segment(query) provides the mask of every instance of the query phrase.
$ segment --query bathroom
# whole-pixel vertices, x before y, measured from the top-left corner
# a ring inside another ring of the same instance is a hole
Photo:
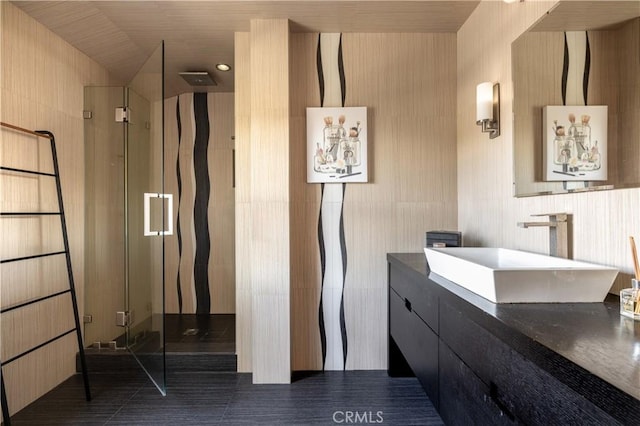
[[[366,29],[343,33],[342,43],[347,104],[370,108],[370,183],[348,185],[344,194],[344,228],[348,262],[344,286],[344,314],[348,347],[345,370],[385,370],[387,366],[387,311],[386,252],[421,252],[427,229],[458,229],[468,245],[511,248],[543,253],[549,252],[547,229],[525,229],[515,226],[535,213],[568,212],[573,215],[573,258],[617,267],[621,272],[611,292],[627,286],[632,270],[628,247],[628,235],[640,236],[640,193],[638,188],[514,198],[514,129],[510,114],[513,102],[511,45],[557,2],[523,2],[519,3],[489,2],[474,3],[455,31],[419,33],[376,33]],[[236,167],[235,220],[236,349],[238,372],[253,372],[256,382],[288,383],[291,371],[322,370],[324,363],[318,316],[321,276],[317,230],[321,186],[306,184],[304,172],[305,145],[293,143],[304,138],[304,108],[320,105],[316,60],[318,33],[291,32],[288,41],[289,84],[279,85],[280,105],[289,109],[286,125],[271,119],[275,132],[290,136],[270,142],[268,148],[248,140],[249,129],[262,118],[251,110],[248,88],[259,90],[264,75],[248,67],[251,28],[247,25],[235,34],[235,155]],[[33,129],[44,128],[52,131],[58,140],[76,283],[81,301],[86,287],[84,258],[86,189],[84,163],[83,87],[117,85],[120,81],[99,64],[65,43],[11,2],[3,2],[2,121]],[[46,373],[23,398],[9,386],[10,402],[21,408],[75,372],[75,340],[68,336],[17,367],[7,366],[7,383],[13,368],[27,370],[46,369],[42,360],[55,357],[57,368]],[[475,123],[475,86],[484,80],[501,83],[501,136],[492,140]],[[3,321],[3,336],[10,336],[9,321]],[[48,84],[47,75],[55,76],[60,85]],[[281,50],[265,56],[286,55]]]

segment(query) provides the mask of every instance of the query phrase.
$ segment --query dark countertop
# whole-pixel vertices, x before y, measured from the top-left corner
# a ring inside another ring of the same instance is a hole
[[[448,291],[442,293],[443,297],[459,298],[467,302],[467,313],[514,349],[599,406],[624,405],[623,411],[634,421],[640,417],[640,322],[620,315],[618,297],[610,294],[603,303],[523,304],[495,304],[435,274],[430,274],[424,253],[395,253],[387,255],[388,261],[437,284]]]

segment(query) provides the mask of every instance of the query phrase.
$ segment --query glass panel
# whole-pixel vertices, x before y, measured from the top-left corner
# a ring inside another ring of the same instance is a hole
[[[115,319],[116,311],[126,311],[125,300],[124,181],[124,138],[125,124],[115,121],[115,108],[124,106],[124,87],[86,87],[84,93],[84,108],[88,115],[84,122],[85,144],[85,295],[85,314],[92,316],[92,321],[84,326],[85,347],[98,342],[104,343],[108,348],[108,342],[116,341],[118,347],[125,347],[125,329],[116,325]]]
[[[165,236],[156,232],[145,235],[145,212],[152,229],[158,232],[169,215],[165,210],[166,203],[158,200],[158,195],[164,192],[163,161],[163,46],[160,45],[127,87],[126,95],[128,120],[125,145],[126,236],[126,256],[128,260],[126,270],[127,305],[130,315],[127,336],[127,346],[161,392],[165,395],[164,319],[163,245]],[[145,194],[155,194],[148,197],[145,210]]]

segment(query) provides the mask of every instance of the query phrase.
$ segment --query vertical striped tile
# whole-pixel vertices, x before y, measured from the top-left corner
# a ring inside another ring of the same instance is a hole
[[[563,94],[562,94],[564,105],[587,105],[587,96],[590,65],[590,50],[587,31],[572,31],[570,32],[565,32],[565,42],[562,86]]]
[[[564,33],[564,53],[562,83],[562,97],[564,105],[587,105],[588,86],[590,67],[590,48],[587,31],[571,31]],[[565,181],[562,183],[565,190],[571,189],[582,188],[589,186],[589,182],[575,181]]]
[[[194,101],[195,135],[193,153],[193,165],[195,176],[195,194],[193,215],[194,219],[195,239],[196,250],[194,260],[194,277],[196,301],[196,314],[209,314],[211,308],[208,270],[208,264],[210,256],[210,241],[208,217],[207,213],[210,193],[210,187],[208,167],[208,157],[207,153],[209,141],[210,128],[209,123],[207,93],[194,93]]]
[[[177,261],[179,265],[182,257],[182,239],[180,223],[180,203],[182,195],[182,186],[180,162],[180,157],[179,153],[182,133],[182,128],[180,114],[180,101],[179,96],[176,99],[176,120],[178,133],[177,137],[178,151],[176,161],[177,194],[177,209],[176,230],[176,234],[178,246],[178,257]],[[176,286],[176,294],[178,305],[178,313],[182,313],[183,309],[180,273],[180,268],[177,269]]]
[[[346,363],[348,346],[344,310],[344,286],[347,264],[347,254],[344,235],[343,204],[346,184],[321,184],[321,201],[318,225],[318,234],[322,271],[322,283],[319,310],[319,322],[323,359],[323,369],[328,370],[344,370]],[[344,106],[346,88],[342,58],[341,34],[337,33],[319,34],[317,59],[318,77],[321,99],[321,106]]]
[[[193,94],[188,93],[179,96],[180,101],[181,133],[181,140],[178,152],[178,158],[181,180],[181,191],[178,209],[179,218],[176,227],[180,226],[181,246],[178,269],[180,278],[180,285],[182,297],[182,313],[195,313],[197,304],[196,302],[194,272],[195,244],[195,233],[193,221],[193,213],[195,197],[195,176],[192,161],[195,136],[195,128],[193,106]]]
[[[165,118],[170,121],[167,125],[166,180],[169,184],[168,191],[176,194],[175,239],[171,241],[171,248],[167,253],[165,271],[173,282],[166,295],[167,313],[235,313],[235,274],[233,270],[235,254],[233,206],[235,194],[232,183],[233,117],[233,98],[232,94],[188,93],[167,100],[166,106],[172,111]]]

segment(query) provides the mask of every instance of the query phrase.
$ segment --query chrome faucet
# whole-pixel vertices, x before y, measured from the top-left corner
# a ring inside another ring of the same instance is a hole
[[[549,227],[549,250],[551,256],[564,258],[568,259],[572,257],[571,236],[572,238],[571,214],[565,213],[548,213],[542,214],[531,215],[537,217],[546,216],[550,217],[548,222],[518,222],[517,226],[522,228],[537,227]]]

